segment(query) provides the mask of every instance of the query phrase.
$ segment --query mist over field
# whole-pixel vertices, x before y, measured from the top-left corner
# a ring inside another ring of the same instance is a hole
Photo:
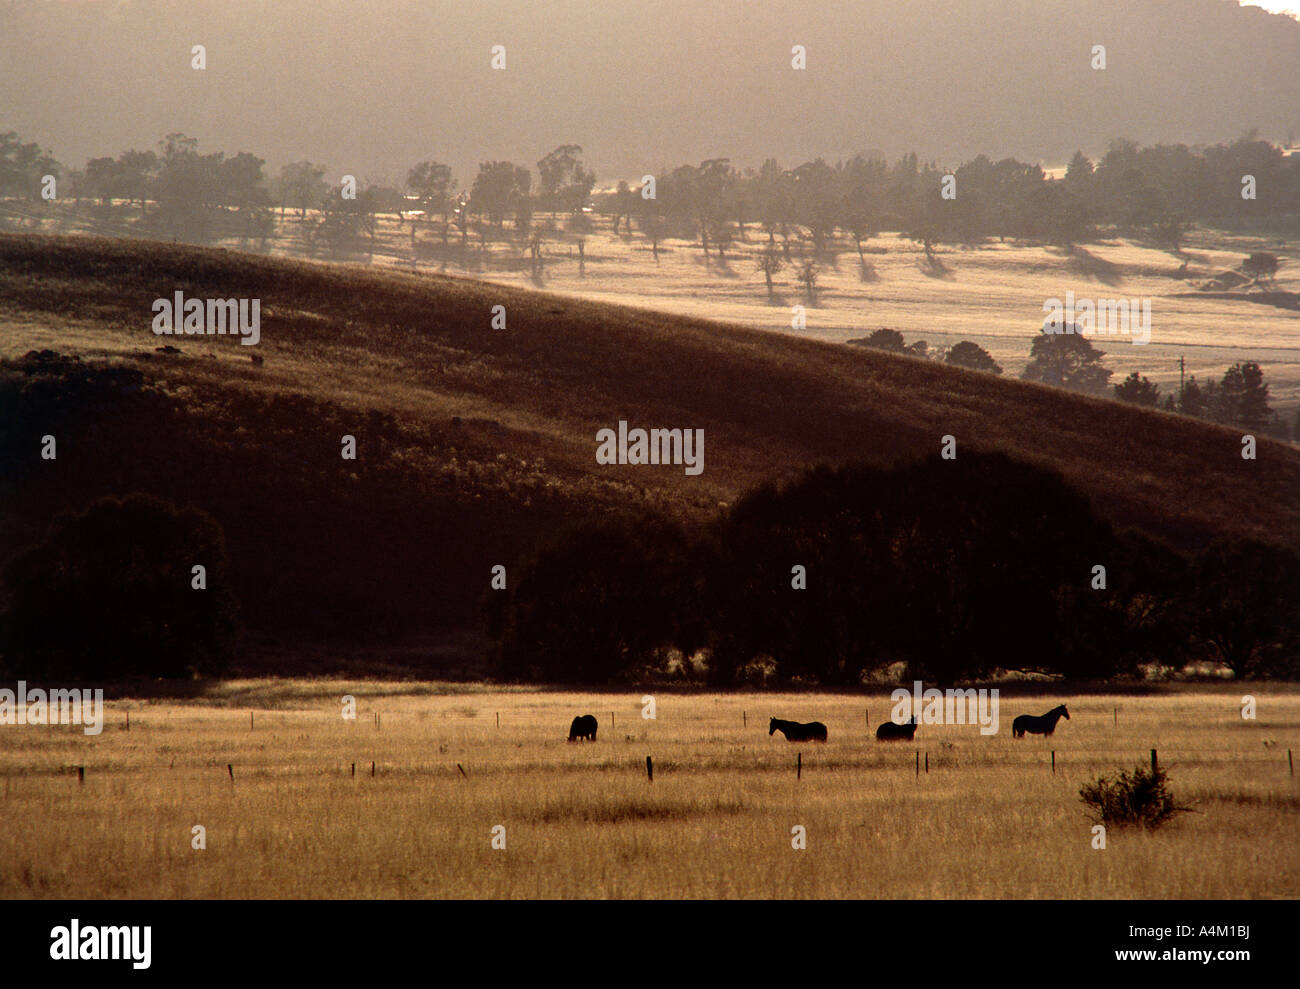
[[[755,167],[767,156],[800,160],[876,151],[890,157],[911,151],[948,165],[985,153],[1063,167],[1077,148],[1095,157],[1116,137],[1194,144],[1227,140],[1252,130],[1281,143],[1300,128],[1300,22],[1228,0],[964,0],[835,0],[805,4],[704,0],[648,0],[644,2],[397,0],[283,0],[279,2],[4,2],[0,7],[0,91],[5,92],[5,126],[36,137],[69,163],[131,147],[150,147],[163,133],[186,131],[208,147],[255,151],[277,165],[306,157],[327,161],[333,169],[376,179],[400,177],[411,162],[433,155],[464,175],[487,158],[529,161],[564,140],[580,144],[601,180],[636,179],[665,165],[724,156]],[[1108,49],[1107,71],[1090,70],[1087,54],[1099,43]],[[206,45],[210,64],[202,74],[190,70],[190,49]],[[808,71],[790,72],[791,47],[807,48]],[[509,70],[490,70],[490,49],[505,45]]]

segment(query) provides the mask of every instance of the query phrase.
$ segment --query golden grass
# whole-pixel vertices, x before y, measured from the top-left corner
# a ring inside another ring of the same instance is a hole
[[[200,701],[115,701],[102,736],[87,738],[75,727],[0,728],[0,897],[491,897],[1244,898],[1300,895],[1300,791],[1287,770],[1287,748],[1300,748],[1300,690],[1274,685],[1193,688],[1140,696],[1089,695],[1067,698],[1072,716],[1051,740],[1010,738],[1010,718],[1056,705],[1054,696],[1003,698],[1000,734],[984,738],[971,726],[922,726],[914,744],[879,745],[866,731],[864,707],[875,724],[889,715],[884,688],[867,696],[657,693],[657,721],[641,719],[640,694],[588,694],[436,684],[258,680],[226,683]],[[1111,830],[1105,851],[1091,849],[1091,824],[1076,793],[1083,780],[1143,762],[1154,745],[1179,800],[1196,808],[1155,834]],[[790,744],[765,733],[769,715],[825,721],[830,744]],[[566,744],[568,720],[585,711],[600,719],[600,740],[595,745]],[[1242,693],[1258,697],[1258,720],[1240,718]],[[339,697],[357,697],[358,720],[343,722]],[[207,828],[207,850],[191,849],[191,827]],[[491,849],[491,828],[506,827],[507,850]],[[790,847],[794,825],[807,828],[807,850]],[[931,772],[915,775],[916,751],[929,754]],[[654,758],[655,780],[646,781],[645,755]]]

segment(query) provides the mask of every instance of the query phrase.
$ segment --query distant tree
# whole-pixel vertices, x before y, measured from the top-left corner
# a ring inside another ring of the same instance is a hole
[[[413,165],[407,174],[406,186],[409,191],[419,197],[421,205],[425,212],[426,223],[433,213],[442,213],[444,222],[447,222],[457,183],[453,177],[450,166],[435,161],[429,160]]]
[[[616,188],[614,200],[614,215],[613,234],[618,236],[620,223],[622,220],[626,237],[631,235],[631,218],[638,198],[626,181],[620,180]]]
[[[37,144],[24,142],[16,132],[0,133],[0,195],[20,197],[35,197],[39,195],[42,176],[48,174],[59,175],[61,166],[48,151],[43,151]]]
[[[1155,409],[1159,402],[1159,387],[1147,378],[1134,371],[1120,384],[1114,386],[1116,398],[1121,401]]]
[[[770,299],[774,296],[774,276],[783,269],[784,263],[780,251],[773,245],[769,245],[759,252],[757,263],[757,270],[761,271],[765,276],[767,292]]]
[[[116,198],[121,187],[121,167],[119,162],[110,157],[104,156],[88,160],[85,171],[86,190],[90,196],[97,199],[103,204],[107,204],[112,198]]]
[[[895,353],[905,353],[906,347],[903,335],[899,331],[889,328],[881,328],[874,331],[862,340],[863,345]]]
[[[656,203],[643,204],[642,210],[637,216],[637,224],[644,237],[650,241],[653,255],[655,262],[659,263],[659,243],[668,235],[668,222],[662,211]]]
[[[858,154],[846,164],[841,177],[842,191],[840,198],[842,213],[842,225],[852,234],[859,257],[860,265],[865,270],[867,264],[863,249],[863,241],[873,235],[881,218],[882,208],[881,197],[888,170],[886,163],[878,158],[868,158]]]
[[[165,238],[201,243],[212,240],[219,208],[227,198],[222,186],[224,153],[199,154],[197,140],[178,133],[171,133],[158,142],[161,153],[156,189],[158,208],[149,221]]]
[[[1265,382],[1262,370],[1256,361],[1236,364],[1227,369],[1220,383],[1211,411],[1212,417],[1218,422],[1251,430],[1265,431],[1273,424],[1275,416],[1269,404],[1269,386]]]
[[[566,226],[578,249],[579,257],[579,276],[585,276],[585,248],[586,242],[592,231],[592,223],[588,215],[580,212],[576,212],[569,216]]]
[[[1069,184],[1076,187],[1085,187],[1093,177],[1095,169],[1091,160],[1080,151],[1076,151],[1069,162],[1065,176],[1065,181]]]
[[[1242,272],[1248,276],[1260,282],[1272,282],[1279,266],[1279,259],[1275,254],[1264,252],[1253,252],[1241,265]]]
[[[146,201],[154,192],[154,187],[162,164],[154,151],[127,150],[118,157],[115,177],[114,194],[128,200],[129,203],[139,202],[142,213],[146,211]],[[253,185],[261,182],[260,165]]]
[[[508,213],[516,210],[529,193],[531,178],[527,169],[507,161],[492,161],[481,164],[470,193],[470,205],[475,212],[485,217],[494,225],[500,227]]]
[[[823,256],[840,218],[844,212],[836,171],[822,159],[818,158],[797,167],[791,171],[791,189],[794,221],[808,229],[813,241],[813,249],[817,256]]]
[[[776,233],[783,223],[789,221],[793,214],[792,178],[775,159],[766,159],[753,181],[753,201],[757,218],[763,230],[767,234],[769,246],[774,245]]]
[[[1186,220],[1177,214],[1167,212],[1157,218],[1152,225],[1151,230],[1153,238],[1162,246],[1166,247],[1175,254],[1180,254],[1189,224]]]
[[[726,229],[727,221],[733,211],[732,207],[736,178],[735,173],[726,157],[703,161],[695,170],[690,182],[691,204],[695,223],[699,232],[703,252],[707,259],[711,237],[720,232],[729,240],[729,233]]]
[[[264,185],[263,169],[265,161],[247,152],[240,152],[232,158],[216,158],[216,170],[217,198],[221,205],[233,207],[270,206],[270,197]]]
[[[65,679],[99,679],[135,675],[175,677],[223,672],[233,654],[237,612],[220,525],[197,509],[179,509],[150,495],[134,494],[122,499],[108,498],[93,502],[82,513],[58,515],[41,542],[18,555],[5,570],[5,581],[12,603],[7,654],[12,665],[31,676]],[[192,567],[204,566],[205,589],[194,589]]]
[[[974,370],[988,372],[994,374],[1002,374],[1002,369],[985,349],[970,341],[961,341],[949,349],[944,359],[947,364]]]
[[[281,191],[287,202],[300,210],[300,219],[305,219],[307,210],[315,207],[325,194],[328,188],[324,180],[326,168],[304,160],[282,166],[279,177]]]
[[[572,144],[559,146],[537,162],[539,178],[539,190],[542,207],[553,211],[578,212],[585,206],[595,184],[596,176],[582,165],[582,146]]]
[[[803,261],[798,269],[797,278],[804,287],[807,301],[811,305],[816,305],[817,296],[816,296],[819,273],[819,267],[814,259],[808,258]]]
[[[1096,350],[1087,338],[1077,333],[1045,333],[1035,338],[1031,347],[1030,360],[1021,375],[1022,380],[1035,381],[1093,395],[1104,395],[1112,372],[1101,364],[1106,352]]]
[[[1291,550],[1250,539],[1231,539],[1215,542],[1202,553],[1196,563],[1196,588],[1194,626],[1198,639],[1238,677],[1292,674],[1300,648],[1300,558]]]
[[[1178,403],[1178,411],[1185,415],[1201,418],[1208,417],[1207,402],[1203,390],[1193,375],[1188,378],[1182,390]]]
[[[922,245],[926,256],[927,263],[933,268],[938,268],[938,262],[933,250],[936,245],[947,238],[947,231],[950,220],[946,204],[937,188],[917,194],[911,209],[906,234],[907,238]]]

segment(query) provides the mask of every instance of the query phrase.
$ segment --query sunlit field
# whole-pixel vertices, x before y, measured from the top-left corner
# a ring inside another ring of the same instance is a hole
[[[79,727],[0,727],[0,897],[462,897],[1248,898],[1300,896],[1300,792],[1288,767],[1288,749],[1300,749],[1300,689],[1273,685],[1202,686],[1141,695],[1003,697],[998,735],[985,737],[975,725],[921,726],[913,743],[876,743],[873,727],[890,715],[887,688],[859,695],[657,693],[654,720],[642,719],[642,694],[569,693],[431,684],[260,680],[225,683],[196,700],[111,702],[102,735],[88,738]],[[1111,829],[1105,850],[1097,850],[1078,788],[1086,779],[1147,763],[1154,746],[1178,801],[1193,808],[1154,834]],[[1012,740],[1010,722],[1019,713],[1041,713],[1063,701],[1070,706],[1054,737]],[[766,733],[770,716],[825,722],[829,744],[789,743]],[[600,721],[597,743],[566,743],[569,720],[584,712]],[[1242,719],[1241,698],[1249,692],[1259,702],[1256,720]],[[356,721],[343,720],[341,697],[356,696]],[[206,850],[191,848],[193,826],[206,828]],[[805,828],[806,850],[791,847],[794,827]],[[491,847],[496,825],[505,828],[505,849]]]
[[[697,240],[665,238],[655,253],[641,232],[613,234],[609,217],[599,216],[585,246],[582,266],[572,236],[556,231],[543,240],[541,275],[530,272],[528,244],[510,224],[462,239],[454,227],[444,242],[440,220],[426,222],[415,212],[403,223],[390,213],[377,216],[374,236],[334,259],[437,271],[693,317],[718,320],[832,342],[845,342],[884,326],[901,331],[909,344],[922,339],[934,352],[968,339],[984,346],[1010,377],[1020,375],[1044,319],[1043,302],[1072,290],[1079,299],[1151,299],[1151,340],[1138,346],[1127,337],[1093,337],[1117,383],[1134,370],[1160,385],[1163,395],[1177,392],[1182,357],[1187,375],[1216,382],[1231,363],[1254,360],[1263,366],[1274,405],[1290,419],[1300,398],[1300,274],[1295,238],[1192,229],[1179,256],[1159,246],[1117,237],[1079,245],[1074,251],[1021,240],[989,241],[975,248],[941,243],[934,252],[941,269],[928,266],[921,245],[889,231],[863,241],[861,259],[850,237],[832,237],[821,255],[815,301],[811,305],[795,271],[812,244],[797,231],[790,239],[791,259],[777,275],[771,298],[755,261],[770,241],[762,228],[751,222],[720,259],[714,247],[706,258]],[[1276,252],[1283,262],[1270,293],[1203,291],[1213,277],[1234,269],[1253,251]],[[111,208],[112,223],[94,219],[94,210],[67,208],[58,221],[30,217],[22,229],[47,232],[74,230],[111,236],[127,235],[131,209]],[[290,210],[278,222],[265,250],[298,258],[309,254],[298,215]],[[805,306],[803,329],[792,329],[794,305]],[[223,245],[248,250],[253,244],[232,240]]]

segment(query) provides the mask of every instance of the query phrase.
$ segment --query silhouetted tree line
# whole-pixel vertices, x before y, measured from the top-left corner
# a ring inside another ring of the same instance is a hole
[[[323,165],[305,161],[286,164],[272,180],[263,174],[264,160],[251,154],[199,153],[195,139],[171,133],[152,149],[90,159],[84,169],[65,168],[48,152],[10,132],[0,136],[0,196],[39,197],[41,176],[52,173],[71,187],[60,196],[139,203],[143,217],[156,202],[157,214],[147,224],[158,233],[188,239],[208,238],[217,219],[250,238],[269,237],[271,204],[298,209],[305,223],[308,211],[333,205],[345,215],[321,235],[331,242],[358,236],[378,212],[404,214],[404,192],[417,197],[427,219],[442,214],[444,239],[451,224],[467,239],[472,215],[484,226],[499,228],[511,217],[521,234],[546,233],[533,223],[537,211],[575,215],[592,206],[613,218],[614,231],[638,228],[655,248],[666,235],[695,239],[723,260],[729,247],[754,224],[788,264],[792,237],[809,241],[814,255],[823,252],[839,232],[853,239],[865,269],[864,241],[880,230],[900,231],[923,245],[932,262],[935,243],[973,244],[992,238],[1029,238],[1068,246],[1095,236],[1101,227],[1150,238],[1177,251],[1191,222],[1235,224],[1300,212],[1300,161],[1252,133],[1229,143],[1200,148],[1177,145],[1144,146],[1118,138],[1097,162],[1076,151],[1063,178],[1051,180],[1038,165],[981,155],[950,170],[907,153],[892,164],[878,155],[859,155],[832,165],[821,158],[787,168],[771,158],[757,168],[736,168],[725,157],[659,170],[652,199],[626,183],[590,202],[597,176],[583,164],[581,146],[562,144],[537,162],[537,183],[528,167],[509,161],[485,161],[462,194],[449,166],[431,159],[411,166],[403,190],[365,182],[354,200],[337,200]],[[946,199],[941,185],[948,174],[956,181]]]
[[[1300,656],[1300,557],[1289,549],[1245,539],[1224,540],[1189,558],[1135,531],[1115,532],[1061,476],[1000,454],[967,452],[954,462],[935,458],[887,469],[867,466],[819,467],[784,489],[766,485],[745,497],[704,533],[689,535],[663,519],[608,520],[574,529],[540,553],[508,590],[488,597],[489,626],[499,644],[499,670],[508,678],[563,682],[619,681],[682,669],[695,656],[710,682],[727,686],[766,676],[829,685],[855,685],[867,675],[901,662],[909,675],[940,682],[1010,671],[1030,671],[1083,679],[1131,675],[1148,665],[1177,669],[1201,661],[1222,664],[1239,676],[1294,676]]]

